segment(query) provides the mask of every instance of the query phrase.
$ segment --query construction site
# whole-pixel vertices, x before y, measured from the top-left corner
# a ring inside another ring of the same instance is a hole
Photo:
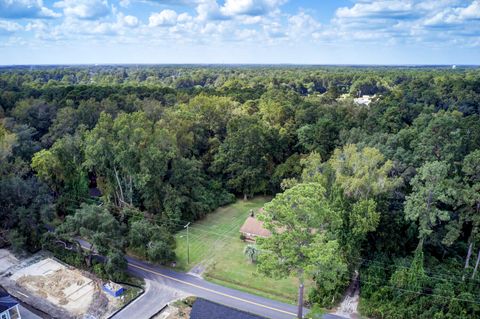
[[[123,296],[113,297],[102,290],[103,281],[89,273],[77,269],[67,265],[51,257],[41,254],[35,255],[23,260],[18,259],[6,250],[0,248],[0,283],[8,292],[24,302],[54,317],[67,318],[107,318],[124,304]]]

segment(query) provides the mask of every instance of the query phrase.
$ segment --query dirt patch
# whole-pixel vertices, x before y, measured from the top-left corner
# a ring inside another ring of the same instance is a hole
[[[202,278],[203,273],[205,272],[207,268],[203,263],[200,263],[196,265],[188,272],[188,274]]]
[[[192,308],[191,304],[186,301],[190,299],[189,298],[169,304],[167,308],[159,314],[152,318],[153,319],[189,319]]]
[[[25,288],[33,294],[46,299],[54,304],[63,308],[75,315],[81,315],[87,313],[94,296],[98,288],[93,280],[85,276],[80,271],[71,269],[52,259],[48,258],[47,259],[24,268],[14,274],[12,278],[19,285]]]
[[[17,283],[38,295],[49,300],[54,303],[74,313],[79,314],[85,313],[92,300],[95,288],[91,280],[85,280],[72,271],[64,269],[59,269],[50,274],[43,276],[35,276],[27,275],[17,279]]]
[[[93,318],[98,319],[107,318],[121,307],[126,302],[138,296],[137,288],[125,286],[126,293],[118,298],[113,297],[103,291],[102,286],[103,282],[93,274],[72,267],[53,258],[49,252],[42,251],[35,254],[17,258],[8,250],[0,249],[0,283],[11,295],[25,303],[47,314],[52,318],[70,319],[77,318]]]
[[[356,319],[361,317],[358,312],[359,294],[359,275],[356,270],[352,280],[352,281],[339,307],[335,313],[337,315],[345,318]]]

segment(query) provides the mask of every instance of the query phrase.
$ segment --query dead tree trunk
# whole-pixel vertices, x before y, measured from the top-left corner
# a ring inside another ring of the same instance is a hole
[[[479,249],[477,256],[476,264],[472,275],[472,279],[474,279],[479,265],[480,259],[480,251]]]
[[[464,268],[466,271],[469,266],[469,262],[471,255],[473,246],[473,242],[471,242],[469,246],[466,259]],[[463,275],[462,280],[466,279],[465,278],[465,275]]]
[[[123,206],[123,204],[125,201],[125,200],[122,187],[118,174],[118,172],[115,166],[113,167],[114,169],[115,177],[117,182],[120,194],[120,198],[119,203],[120,201],[120,206]]]

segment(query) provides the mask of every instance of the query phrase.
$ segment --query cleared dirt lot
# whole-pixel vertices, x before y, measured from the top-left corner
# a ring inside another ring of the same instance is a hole
[[[94,281],[84,276],[80,271],[68,268],[62,264],[52,259],[48,258],[24,268],[14,273],[11,278],[17,282],[17,284],[25,288],[40,297],[45,298],[54,304],[66,310],[75,315],[81,315],[87,313],[96,290],[96,285]]]
[[[48,253],[42,252],[26,257],[16,257],[7,250],[0,248],[0,284],[13,296],[34,307],[57,318],[67,319],[72,318],[106,318],[124,304],[123,297],[115,298],[107,294],[101,289],[102,281],[90,273],[84,272],[49,257]]]

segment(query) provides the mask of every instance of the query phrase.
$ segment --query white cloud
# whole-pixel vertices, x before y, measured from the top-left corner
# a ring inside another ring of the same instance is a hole
[[[289,17],[288,21],[289,25],[289,35],[294,39],[298,39],[306,36],[310,36],[314,33],[318,32],[320,30],[321,24],[317,21],[310,15],[304,12],[301,12],[293,16]]]
[[[224,20],[238,18],[250,17],[254,18],[266,15],[278,11],[280,6],[286,2],[286,0],[226,0],[222,6],[215,0],[196,0],[198,1],[191,1],[197,3],[196,10],[198,15],[198,19],[203,21],[208,20]]]
[[[177,20],[180,23],[185,23],[191,21],[193,18],[187,13],[182,13],[178,15]]]
[[[242,23],[248,25],[258,24],[263,22],[263,17],[261,16],[242,16],[237,19]]]
[[[58,8],[62,8],[65,16],[80,19],[96,19],[108,15],[111,11],[110,7],[107,0],[63,0],[55,3],[54,7]]]
[[[226,18],[222,13],[221,14],[220,8],[216,0],[206,0],[199,3],[196,8],[197,14],[197,19],[202,21],[211,20],[222,20]]]
[[[277,39],[284,38],[288,35],[286,35],[286,31],[282,24],[276,21],[274,21],[263,24],[262,28],[265,35],[268,39]]]
[[[119,3],[120,6],[126,8],[130,6],[131,2],[130,0],[120,0]]]
[[[61,15],[48,8],[44,5],[42,0],[0,0],[0,17],[12,19],[31,18],[56,18],[61,16]]]
[[[434,43],[447,45],[453,43],[457,45],[468,42],[467,36],[478,36],[480,28],[480,0],[381,0],[362,0],[349,7],[344,7],[337,9],[335,16],[330,27],[337,34],[337,38],[331,37],[338,41],[338,37],[347,41],[357,40],[382,41],[382,43],[399,43],[397,42],[424,43],[428,45]]]
[[[300,9],[296,13],[282,11],[285,0],[164,0],[146,4],[144,0],[118,0],[116,6],[106,0],[57,0],[54,7],[62,9],[65,19],[45,20],[33,20],[23,27],[24,32],[16,34],[11,24],[8,29],[5,23],[0,23],[0,34],[6,34],[12,38],[30,32],[38,39],[65,41],[98,40],[99,42],[157,44],[175,43],[206,44],[221,43],[228,45],[234,42],[262,43],[266,45],[305,44],[310,40],[316,42],[353,45],[357,43],[371,42],[379,46],[397,44],[405,42],[428,45],[480,45],[479,35],[480,25],[480,0],[358,0],[337,10],[331,20],[321,23],[316,19],[315,11]],[[136,5],[141,1],[146,8],[157,8],[142,22]],[[35,0],[37,12],[41,12],[41,8],[45,7],[41,1]],[[23,3],[34,0],[17,0]],[[14,0],[0,0],[0,4],[4,2]]]
[[[336,10],[336,17],[341,19],[350,18],[348,19],[365,18],[395,19],[409,18],[416,15],[414,8],[413,2],[408,0],[402,1],[389,0],[387,1],[376,1],[356,3],[353,7],[343,7]]]
[[[2,20],[0,20],[0,35],[8,35],[15,32],[15,31],[19,31],[23,29],[23,27],[19,24],[14,22]]]
[[[242,30],[238,30],[235,32],[235,36],[236,40],[243,41],[248,41],[256,38],[258,34],[258,33],[256,30],[252,29],[240,29]]]
[[[156,13],[152,14],[149,18],[149,25],[150,27],[163,26],[172,26],[176,24],[177,22],[178,15],[177,14],[174,10],[166,9],[158,13]]]
[[[431,17],[425,20],[425,25],[432,27],[447,27],[453,25],[464,25],[477,22],[478,23],[480,19],[480,1],[476,0],[466,7],[461,7],[447,8],[437,13]]]
[[[224,6],[220,10],[224,15],[229,16],[244,15],[257,16],[266,14],[277,8],[285,2],[284,0],[226,0]]]
[[[117,20],[119,23],[120,24],[127,27],[135,27],[139,25],[139,21],[137,17],[130,15],[124,15],[123,13],[119,13],[117,16]]]

